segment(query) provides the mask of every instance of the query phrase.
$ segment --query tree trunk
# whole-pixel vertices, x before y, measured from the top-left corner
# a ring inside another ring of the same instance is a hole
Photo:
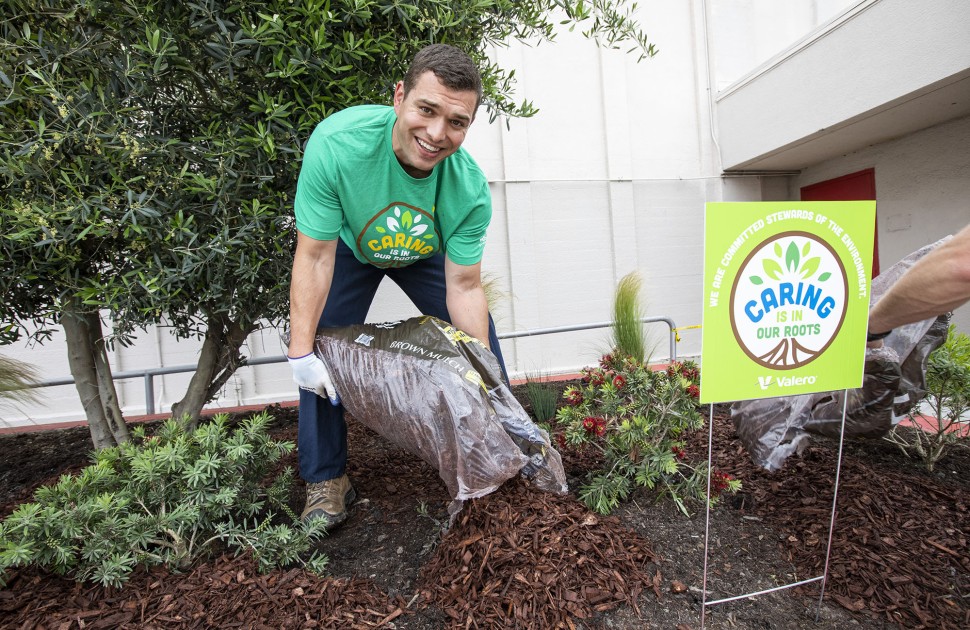
[[[106,344],[99,314],[95,312],[88,315],[90,339],[95,351],[95,359],[100,397],[109,429],[116,444],[127,442],[130,438],[130,433],[121,411],[116,389],[108,357]]]
[[[119,406],[107,358],[99,313],[78,308],[76,304],[67,304],[63,311],[61,323],[65,331],[70,369],[83,406],[95,448],[101,449],[127,441],[129,434]]]
[[[172,406],[172,413],[174,417],[190,416],[191,426],[195,426],[205,404],[217,397],[222,387],[234,373],[246,361],[239,351],[249,335],[257,329],[255,325],[243,326],[223,315],[208,317],[205,338],[196,370],[192,377],[183,399]]]

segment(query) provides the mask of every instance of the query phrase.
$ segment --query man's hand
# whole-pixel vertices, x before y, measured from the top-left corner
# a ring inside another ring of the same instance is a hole
[[[489,325],[487,300],[481,282],[481,262],[466,266],[455,263],[445,256],[446,303],[451,322],[456,328],[476,338],[489,348]]]
[[[931,251],[904,273],[871,309],[869,317],[869,330],[880,332],[933,317],[955,309],[970,301],[970,224],[947,241]]]
[[[338,405],[340,400],[327,368],[322,359],[313,353],[296,358],[287,357],[293,372],[293,377],[296,384],[302,389],[315,392],[318,396],[326,396],[333,405]]]

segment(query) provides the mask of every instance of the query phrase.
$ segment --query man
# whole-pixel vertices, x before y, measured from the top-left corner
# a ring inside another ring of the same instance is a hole
[[[297,187],[295,210],[298,238],[292,273],[289,357],[300,392],[298,446],[301,477],[307,482],[307,501],[302,518],[324,518],[329,529],[342,523],[356,494],[346,474],[347,440],[343,411],[325,364],[312,352],[316,329],[363,323],[381,280],[386,276],[395,281],[423,314],[435,316],[485,342],[505,368],[481,282],[481,259],[491,214],[491,200],[486,178],[472,158],[461,147],[481,101],[482,87],[478,68],[464,52],[440,43],[422,49],[394,91],[393,107],[370,105],[352,107],[331,116],[317,126],[307,143]]]
[[[870,310],[868,339],[870,347],[878,347],[893,328],[939,315],[955,309],[970,300],[970,224],[945,243],[931,251],[904,274],[899,279]]]

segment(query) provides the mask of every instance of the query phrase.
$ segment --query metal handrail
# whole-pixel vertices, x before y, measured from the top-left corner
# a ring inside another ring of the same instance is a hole
[[[171,374],[194,372],[198,365],[173,366],[124,371],[111,374],[114,381],[140,377],[144,379],[146,406],[146,415],[155,414],[154,393],[154,377]],[[518,331],[498,334],[498,339],[510,339],[564,332],[569,332],[610,327],[614,322],[609,321],[586,324]],[[667,323],[669,330],[670,361],[676,361],[676,327],[670,318],[662,316],[658,317],[645,317],[640,319],[640,323]],[[258,357],[245,360],[239,367],[272,364],[286,362],[288,358],[284,355],[276,357]],[[42,381],[34,384],[30,388],[58,386],[75,384],[73,376]]]
[[[615,322],[610,321],[587,324],[555,327],[498,334],[498,339],[516,338],[562,332],[568,332],[608,327],[612,326]],[[653,323],[664,322],[668,324],[669,332],[670,361],[676,361],[676,327],[672,319],[664,316],[657,316],[655,317],[644,317],[639,320],[642,323]]]

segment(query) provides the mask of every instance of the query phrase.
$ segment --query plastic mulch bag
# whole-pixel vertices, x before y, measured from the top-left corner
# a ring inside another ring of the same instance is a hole
[[[328,366],[343,405],[355,419],[436,468],[453,499],[448,509],[453,519],[466,499],[481,497],[497,489],[505,481],[520,473],[538,488],[560,494],[568,491],[560,455],[551,445],[548,434],[533,423],[502,378],[502,370],[495,356],[480,342],[435,317],[424,316],[397,322],[321,329],[316,336],[315,349]]]
[[[885,435],[926,392],[925,374],[929,354],[946,340],[949,313],[896,328],[885,340],[882,348],[866,349],[862,388],[858,389],[736,402],[732,404],[730,412],[737,434],[755,463],[770,471],[779,470],[790,455],[804,450],[810,433],[837,437],[842,423],[842,412],[845,407],[845,437],[873,438]],[[873,279],[870,304],[874,304],[909,268],[930,251],[950,238],[946,237],[911,254]]]

